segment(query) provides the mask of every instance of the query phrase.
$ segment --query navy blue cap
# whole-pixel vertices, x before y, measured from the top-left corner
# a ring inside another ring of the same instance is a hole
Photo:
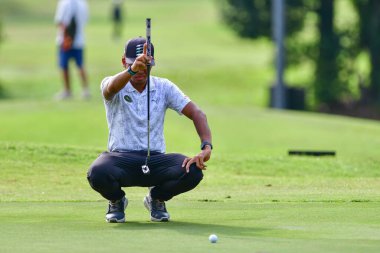
[[[143,53],[143,49],[145,42],[146,44],[146,39],[140,36],[140,37],[135,38],[131,39],[126,43],[125,47],[125,51],[126,63],[130,64],[134,64],[133,63],[138,56]],[[154,47],[152,43],[151,45],[151,51],[152,57],[154,57]],[[154,58],[153,58],[151,64],[153,66],[155,65]]]

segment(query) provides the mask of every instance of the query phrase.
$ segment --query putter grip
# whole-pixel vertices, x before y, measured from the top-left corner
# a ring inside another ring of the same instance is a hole
[[[151,56],[151,20],[152,19],[148,18],[146,20],[146,32],[147,48],[147,56]]]

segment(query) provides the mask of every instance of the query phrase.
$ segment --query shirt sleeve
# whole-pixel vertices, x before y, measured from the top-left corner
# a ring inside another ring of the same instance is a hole
[[[166,95],[168,108],[170,108],[174,110],[180,115],[182,115],[182,111],[185,106],[191,101],[189,97],[184,94],[176,85],[168,80],[167,79],[167,84]]]
[[[109,77],[105,77],[102,81],[100,86],[101,92],[101,93],[103,99],[106,103],[110,103],[116,96],[116,95],[110,100],[105,99],[104,94],[103,96],[104,92],[103,94],[104,89],[105,89],[112,78],[111,76],[107,76]]]
[[[84,17],[85,23],[87,23],[89,19],[89,12],[88,3],[86,2],[84,2],[84,9],[82,14]]]
[[[56,24],[61,24],[68,25],[70,21],[71,17],[70,16],[71,12],[69,7],[68,2],[63,1],[59,1],[56,12],[54,20]]]

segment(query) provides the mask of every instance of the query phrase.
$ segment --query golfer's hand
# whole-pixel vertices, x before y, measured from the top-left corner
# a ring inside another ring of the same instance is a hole
[[[147,68],[147,64],[151,62],[151,58],[153,57],[148,57],[147,54],[147,45],[145,42],[143,49],[143,54],[140,55],[136,58],[131,67],[132,71],[137,72],[141,70],[146,70]]]
[[[210,159],[211,153],[211,148],[207,146],[206,145],[205,149],[195,156],[191,158],[189,157],[185,158],[183,162],[182,167],[185,168],[187,173],[189,172],[191,164],[196,163],[196,165],[199,169],[204,170],[206,170],[207,165],[204,163],[206,162]]]

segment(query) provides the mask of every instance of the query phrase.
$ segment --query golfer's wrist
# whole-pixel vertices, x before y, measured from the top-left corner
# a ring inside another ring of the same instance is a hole
[[[127,71],[131,76],[135,76],[133,75],[137,74],[138,71],[134,71],[132,68],[132,66],[129,66],[127,69]]]
[[[207,141],[202,141],[201,146],[201,150],[207,149],[205,148],[212,150],[213,148],[213,144],[212,146],[211,142]]]
[[[212,149],[210,145],[205,145],[205,147],[201,150],[204,151],[212,151]]]

